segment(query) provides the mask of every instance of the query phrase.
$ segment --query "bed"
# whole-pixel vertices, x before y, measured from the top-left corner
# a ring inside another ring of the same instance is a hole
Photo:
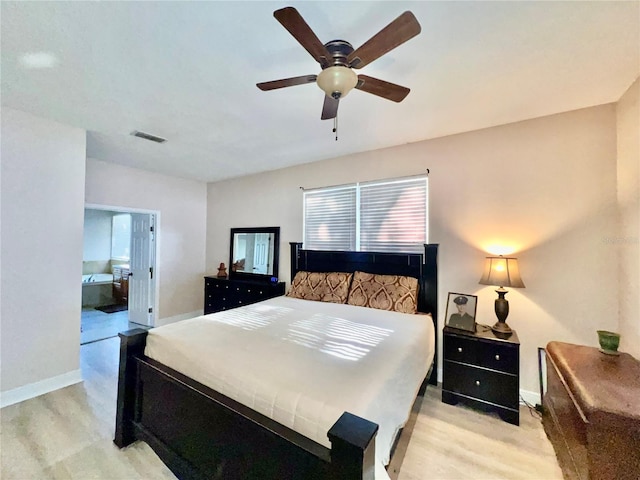
[[[309,329],[300,329],[300,322],[287,313],[297,308],[308,310],[307,327],[319,318],[327,318],[341,329],[360,324],[331,309],[342,306],[283,297],[236,309],[169,325],[151,332],[132,330],[121,334],[120,367],[115,437],[114,442],[122,448],[137,440],[145,441],[180,479],[218,478],[223,479],[380,479],[380,460],[385,451],[396,459],[401,430],[371,421],[380,418],[380,410],[397,415],[388,405],[396,402],[396,390],[413,388],[414,394],[422,394],[427,383],[436,383],[437,245],[425,245],[425,255],[358,252],[334,252],[303,250],[301,243],[291,243],[291,279],[299,272],[366,272],[384,275],[402,275],[418,279],[420,287],[417,300],[418,311],[432,315],[414,315],[402,328],[419,328],[421,322],[428,322],[433,336],[433,364],[422,371],[423,382],[417,381],[418,388],[386,383],[360,382],[335,374],[335,380],[341,387],[329,388],[324,374],[308,375],[317,391],[305,398],[306,391],[287,396],[277,384],[281,382],[300,383],[300,379],[290,378],[282,365],[265,361],[263,366],[281,373],[269,381],[263,371],[244,368],[240,350],[260,350],[278,335],[291,337],[278,350],[285,359],[291,350],[309,347]],[[363,402],[364,407],[336,413],[343,400],[370,386],[372,390],[388,392],[386,401]],[[226,380],[212,383],[207,378],[209,356],[213,363],[227,363],[226,376],[244,386],[236,391],[224,386]],[[363,333],[370,342],[388,326],[376,323],[380,312],[357,306],[344,306],[360,315],[367,315],[371,329]],[[358,346],[347,351],[342,344],[330,354],[349,357],[353,364],[377,361],[374,354],[368,354],[366,361],[358,358]],[[249,330],[254,337],[246,337],[226,354],[220,353],[223,346],[232,342],[232,330]],[[293,404],[305,413],[302,421],[278,410],[281,404]],[[172,349],[193,365],[202,367],[199,371],[187,368],[167,352]],[[207,327],[214,323],[222,326],[222,332],[206,340]],[[257,310],[272,312],[269,320],[254,316]],[[241,394],[248,389],[253,393],[253,403]],[[400,363],[410,363],[411,356],[403,356]],[[269,405],[263,405],[266,397],[273,399]],[[181,347],[176,338],[186,338]],[[335,417],[336,421],[327,426],[326,421]],[[306,421],[316,415],[319,421]],[[206,355],[207,344],[212,355]]]

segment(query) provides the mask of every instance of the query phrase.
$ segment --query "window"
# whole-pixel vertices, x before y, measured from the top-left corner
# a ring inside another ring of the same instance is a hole
[[[131,227],[131,214],[117,214],[112,216],[111,257],[112,259],[125,260],[129,261],[130,257]]]
[[[308,190],[304,192],[304,245],[305,249],[397,252],[423,252],[423,244],[428,242],[428,180],[426,176],[352,184],[335,187]]]

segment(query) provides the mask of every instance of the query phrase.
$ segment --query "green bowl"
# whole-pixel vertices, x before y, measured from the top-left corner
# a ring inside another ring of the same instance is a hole
[[[619,333],[602,330],[597,330],[598,338],[601,349],[605,351],[612,352],[617,352],[619,345],[620,339],[620,335]]]

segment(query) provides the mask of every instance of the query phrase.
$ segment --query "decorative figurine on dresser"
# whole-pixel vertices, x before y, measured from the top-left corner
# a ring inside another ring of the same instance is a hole
[[[204,314],[208,314],[247,305],[285,294],[285,282],[278,282],[279,236],[280,227],[259,227],[257,228],[232,228],[230,240],[230,263],[231,267],[228,277],[210,276],[205,276],[205,291]]]
[[[228,275],[227,274],[226,267],[224,263],[220,263],[219,267],[218,268],[217,278],[227,278]]]

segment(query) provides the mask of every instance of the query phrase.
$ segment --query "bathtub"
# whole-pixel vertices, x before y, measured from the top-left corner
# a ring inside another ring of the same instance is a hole
[[[82,275],[82,282],[83,286],[88,285],[100,285],[109,284],[113,283],[113,274],[105,273],[97,273],[95,274],[86,274]]]

